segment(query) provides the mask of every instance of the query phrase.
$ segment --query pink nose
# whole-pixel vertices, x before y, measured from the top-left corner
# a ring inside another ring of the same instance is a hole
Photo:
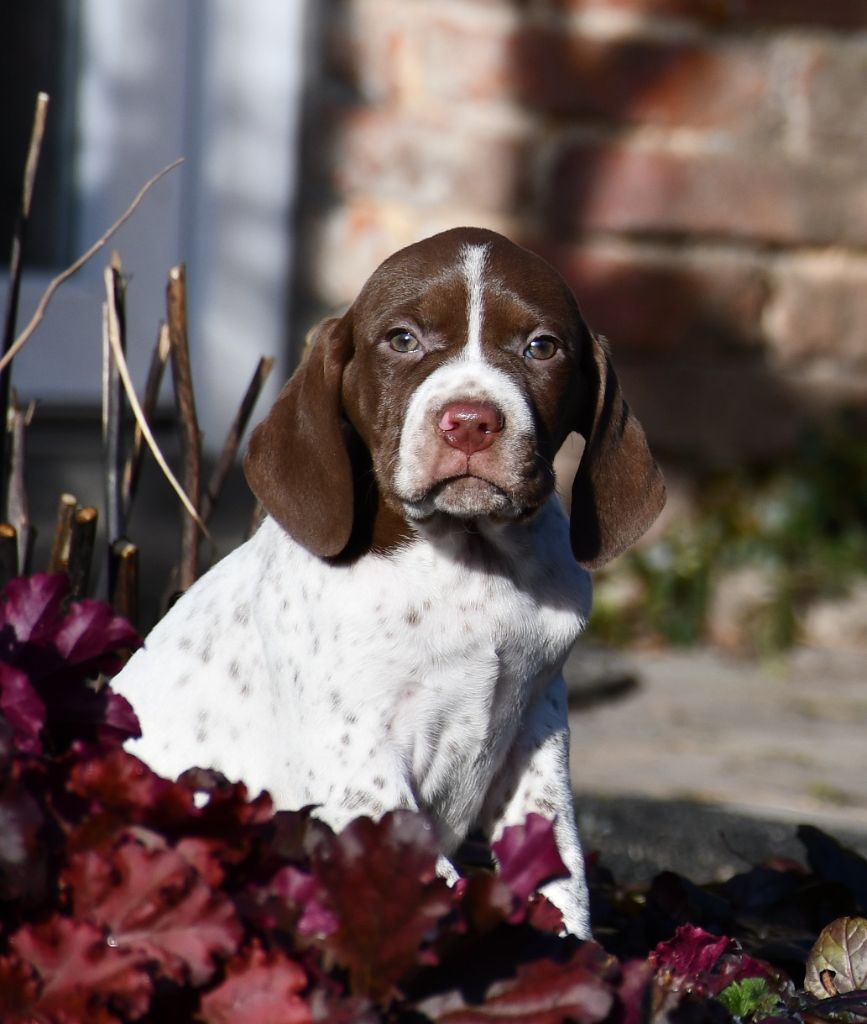
[[[449,405],[443,410],[438,424],[438,428],[443,438],[449,445],[462,451],[468,456],[490,447],[504,427],[504,419],[502,413],[493,405],[481,402],[456,402]]]

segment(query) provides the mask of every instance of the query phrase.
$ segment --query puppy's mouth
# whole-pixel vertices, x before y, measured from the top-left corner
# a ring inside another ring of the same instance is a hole
[[[440,480],[424,493],[400,498],[402,505],[411,519],[423,520],[439,513],[462,519],[475,519],[483,517],[514,520],[522,518],[533,510],[502,486],[487,479],[470,473],[466,473]]]

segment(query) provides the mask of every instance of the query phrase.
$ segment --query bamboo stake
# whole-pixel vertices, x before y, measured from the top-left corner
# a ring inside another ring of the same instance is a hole
[[[13,390],[11,405],[9,411],[9,432],[11,439],[8,481],[8,520],[15,528],[18,539],[18,573],[25,576],[30,570],[33,547],[37,531],[31,521],[25,476],[26,446],[26,431],[30,424],[35,410],[35,403],[31,403],[26,410],[18,406],[16,394]]]
[[[157,340],[152,355],[142,401],[142,411],[146,422],[151,423],[155,413],[164,372],[170,350],[168,326],[164,321],[160,326]],[[129,519],[137,490],[143,458],[145,442],[141,426],[136,422],[131,450],[126,462],[123,473],[123,488],[124,516]]]
[[[4,589],[9,580],[18,575],[18,551],[17,534],[13,525],[4,522],[0,524],[0,590]]]
[[[116,612],[135,625],[138,618],[138,571],[139,563],[137,546],[126,539],[118,539],[111,545],[109,555],[109,571],[111,603]]]
[[[185,268],[182,264],[170,269],[167,290],[167,309],[174,390],[181,431],[181,444],[184,469],[184,490],[196,510],[200,508],[201,475],[201,440],[196,413],[189,353],[186,306]],[[198,578],[198,562],[199,533],[196,522],[190,516],[182,514],[181,556],[178,571],[178,585],[181,590],[187,590]]]
[[[68,573],[70,580],[70,595],[73,600],[79,600],[87,595],[95,541],[98,516],[97,509],[91,506],[76,509],[72,520],[68,567]]]
[[[73,518],[78,505],[77,500],[72,494],[65,493],[60,495],[54,538],[49,560],[48,571],[53,572],[67,571],[69,559],[70,544]]]
[[[218,461],[215,466],[203,495],[201,510],[202,519],[207,524],[219,499],[229,473],[234,464],[240,442],[262,389],[273,367],[274,362],[272,358],[261,357],[227,435]]]
[[[123,476],[123,389],[113,352],[119,347],[122,352],[126,350],[125,295],[125,284],[119,255],[115,252],[104,274],[106,298],[103,308],[103,382],[102,427],[105,464],[105,491],[106,529],[109,546],[126,535],[122,486]]]
[[[24,253],[32,205],[32,200],[44,136],[50,96],[41,91],[37,96],[27,156],[23,176],[21,202],[14,227],[10,258],[9,281],[3,325],[3,355],[9,353],[13,345],[18,312]],[[0,436],[0,506],[5,512],[7,500],[7,483],[5,472],[7,461],[8,441],[5,431],[10,398],[11,378],[11,359],[0,368],[0,424],[4,424],[4,430]]]

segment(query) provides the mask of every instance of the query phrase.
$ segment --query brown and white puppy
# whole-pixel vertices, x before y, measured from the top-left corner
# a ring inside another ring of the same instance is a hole
[[[172,775],[196,763],[269,790],[279,807],[318,803],[320,815],[336,828],[361,813],[376,815],[395,807],[418,808],[436,828],[447,857],[475,827],[492,836],[534,811],[552,818],[560,852],[572,876],[544,888],[562,912],[567,931],[589,934],[587,899],[570,789],[566,697],[560,668],[589,615],[591,590],[588,571],[616,556],[644,532],[664,504],[664,487],[640,426],[626,405],[605,348],[585,325],[571,291],[547,262],[492,232],[461,227],[398,251],[377,269],[345,315],[322,323],[304,360],[251,440],[246,462],[247,480],[269,515],[253,538],[210,571],[173,608],[114,683],[137,709],[145,735],[131,748],[158,770]],[[554,494],[553,456],[573,430],[587,440],[573,487],[570,522]]]

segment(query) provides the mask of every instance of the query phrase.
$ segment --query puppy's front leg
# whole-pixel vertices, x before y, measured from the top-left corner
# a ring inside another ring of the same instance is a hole
[[[523,823],[529,813],[537,813],[553,821],[555,837],[560,855],[571,876],[547,884],[541,890],[562,913],[565,930],[580,938],[590,938],[589,899],[586,885],[583,855],[574,814],[569,765],[569,733],[565,682],[559,674],[530,711],[526,725],[518,737],[500,775],[489,792],[481,825],[492,840],[497,840],[506,826]]]

